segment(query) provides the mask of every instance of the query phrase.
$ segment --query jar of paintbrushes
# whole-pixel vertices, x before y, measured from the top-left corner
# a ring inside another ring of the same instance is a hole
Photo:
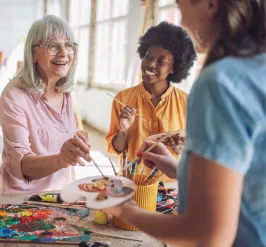
[[[136,202],[140,208],[151,211],[156,211],[156,204],[158,189],[158,184],[157,180],[161,174],[156,168],[151,171],[149,175],[143,175],[143,172],[144,168],[143,168],[141,173],[137,175],[136,171],[137,161],[133,161],[135,162],[131,162],[128,166],[128,169],[123,170],[123,175],[135,182],[137,186],[137,188],[135,194],[133,198]],[[125,230],[137,231],[138,229],[136,227],[129,225],[125,223],[120,219],[116,217],[113,218],[113,223],[118,227]],[[126,157],[124,154],[124,158]]]

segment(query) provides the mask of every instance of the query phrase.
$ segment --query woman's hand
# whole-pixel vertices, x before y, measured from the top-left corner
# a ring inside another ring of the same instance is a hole
[[[143,162],[147,167],[152,168],[156,167],[169,177],[172,178],[176,178],[176,171],[178,163],[179,163],[177,159],[175,159],[165,145],[161,143],[158,143],[150,152],[146,153],[143,152],[149,147],[155,143],[156,142],[150,141],[145,141],[142,145],[138,153],[137,154],[143,161]]]
[[[129,200],[122,204],[114,207],[108,208],[101,211],[103,211],[108,214],[110,214],[119,218],[124,217],[122,216],[128,213],[132,212],[132,210],[137,209],[138,209],[138,206],[134,200]]]
[[[77,131],[76,131],[75,135],[79,138],[90,148],[89,139],[88,132],[87,132],[83,130],[79,130]]]
[[[82,166],[85,166],[85,163],[80,159],[81,157],[85,160],[89,162],[91,161],[89,153],[90,153],[90,146],[88,140],[88,136],[85,131],[77,131],[76,134],[78,138],[71,138],[64,143],[62,147],[58,156],[59,164],[61,168],[65,168],[71,165],[74,166],[78,163]]]
[[[135,119],[135,115],[136,109],[133,108],[129,106],[127,106],[122,109],[121,110],[118,117],[120,122],[120,130],[123,131],[128,130],[129,128],[133,123]]]

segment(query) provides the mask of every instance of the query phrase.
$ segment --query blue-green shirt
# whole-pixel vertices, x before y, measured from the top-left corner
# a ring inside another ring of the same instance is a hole
[[[244,58],[228,57],[212,64],[204,69],[199,78],[193,86],[188,101],[187,126],[187,140],[178,170],[178,174],[180,195],[180,205],[179,209],[180,213],[185,211],[187,200],[188,174],[188,152],[192,152],[214,161],[225,167],[241,173],[244,177],[243,194],[242,192],[240,215],[237,235],[233,246],[242,247],[266,247],[266,54],[251,58]]]

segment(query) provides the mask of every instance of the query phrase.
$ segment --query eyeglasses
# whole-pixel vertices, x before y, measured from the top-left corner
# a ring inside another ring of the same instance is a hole
[[[50,43],[52,44],[42,45],[33,45],[33,47],[35,47],[46,48],[49,54],[53,56],[54,56],[58,55],[61,51],[62,47],[62,45],[58,43]],[[77,52],[78,48],[78,44],[74,42],[68,42],[63,45],[68,55],[73,55]]]

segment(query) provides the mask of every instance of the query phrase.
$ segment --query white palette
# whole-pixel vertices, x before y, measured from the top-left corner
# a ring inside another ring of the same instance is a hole
[[[180,133],[181,137],[185,137],[186,136],[186,132],[184,131],[174,131],[170,132],[164,132],[148,136],[146,139],[152,141],[157,141],[161,138],[166,135],[174,136],[179,133]],[[168,146],[174,150],[175,152],[180,153],[180,152],[182,149],[182,145],[165,145]]]
[[[133,197],[135,193],[136,187],[135,183],[133,181],[123,177],[117,176],[107,176],[110,180],[114,179],[119,180],[123,183],[123,187],[127,187],[132,188],[133,192],[122,197],[115,197],[108,195],[107,199],[103,200],[100,201],[96,199],[99,193],[100,192],[89,192],[81,190],[77,187],[81,184],[93,182],[93,180],[101,179],[103,177],[99,176],[92,176],[94,177],[89,177],[74,181],[73,183],[69,184],[62,189],[61,196],[62,200],[68,203],[73,203],[77,201],[81,198],[86,198],[86,205],[88,208],[95,209],[102,209],[111,207],[116,206],[128,200]]]

